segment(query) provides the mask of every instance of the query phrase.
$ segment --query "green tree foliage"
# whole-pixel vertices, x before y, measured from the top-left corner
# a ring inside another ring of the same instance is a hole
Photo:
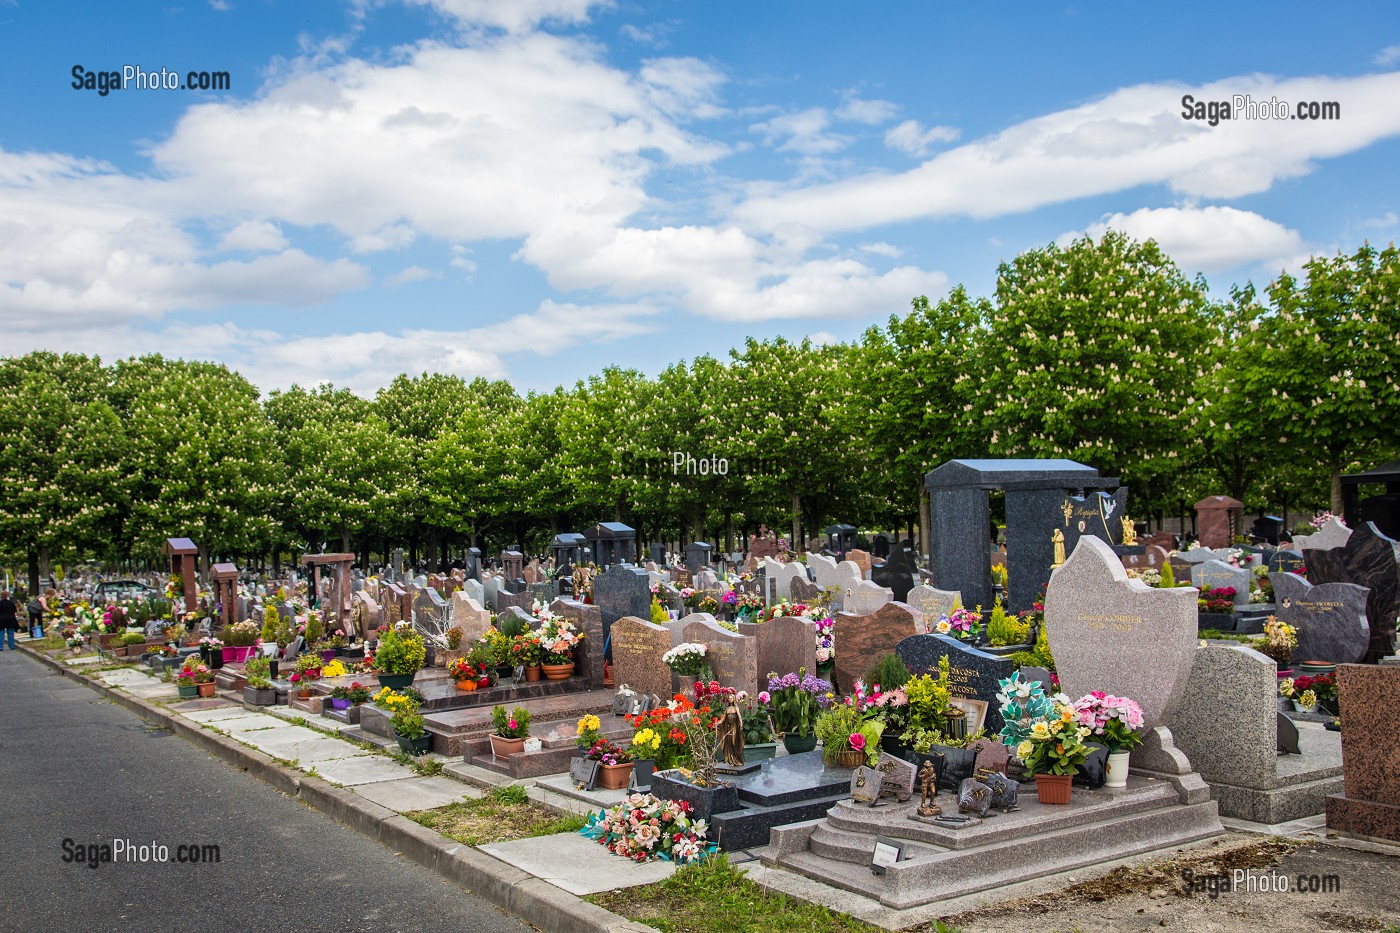
[[[506,382],[441,374],[401,375],[370,400],[330,385],[260,394],[244,378],[220,365],[147,356],[105,365],[97,358],[39,352],[0,360],[0,556],[27,562],[32,583],[51,558],[68,564],[87,556],[155,557],[165,536],[190,535],[209,556],[255,555],[319,545],[350,551],[399,542],[429,549],[517,542],[539,551],[553,534],[616,519],[637,526],[642,540],[704,537],[721,546],[729,529],[790,528],[795,547],[829,521],[902,527],[924,508],[923,474],[952,457],[1067,457],[1119,476],[1134,488],[1133,513],[1176,512],[1203,495],[1226,491],[1253,506],[1307,511],[1323,505],[1339,473],[1400,456],[1400,400],[1393,358],[1400,341],[1400,256],[1394,246],[1317,259],[1257,291],[1246,283],[1221,303],[1208,300],[1204,280],[1188,281],[1156,245],[1110,234],[1030,251],[1001,266],[995,298],[972,297],[960,286],[936,302],[923,297],[850,345],[751,339],[722,359],[706,356],[665,366],[654,376],[612,366],[570,387],[521,396]],[[673,470],[674,453],[727,463],[727,473]]]
[[[1182,449],[1191,443],[1190,420],[1202,404],[1202,383],[1211,355],[1203,351],[1220,340],[1219,313],[1206,298],[1204,282],[1190,282],[1154,242],[1138,243],[1110,230],[1097,242],[1085,237],[1064,248],[1054,245],[1023,253],[999,269],[996,304],[988,321],[981,356],[973,365],[979,398],[971,412],[984,411],[991,449],[999,454],[1066,458],[1095,466],[1106,475],[1119,475],[1136,487],[1138,497],[1162,497],[1183,472]]]

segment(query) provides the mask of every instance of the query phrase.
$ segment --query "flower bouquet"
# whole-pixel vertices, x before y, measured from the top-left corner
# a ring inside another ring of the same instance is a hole
[[[674,801],[663,801],[650,794],[633,794],[611,810],[599,810],[579,832],[586,837],[596,840],[610,851],[638,862],[661,859],[679,864],[700,860],[717,851],[717,845],[705,841],[707,827],[704,821],[691,821],[689,803]]]

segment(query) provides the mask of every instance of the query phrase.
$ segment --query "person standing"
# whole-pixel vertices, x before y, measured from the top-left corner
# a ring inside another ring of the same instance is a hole
[[[0,590],[0,650],[5,650],[7,641],[9,650],[16,650],[15,632],[18,627],[18,609],[8,590]]]
[[[42,620],[46,607],[45,600],[37,593],[30,597],[26,606],[31,636],[35,638],[42,638]]]

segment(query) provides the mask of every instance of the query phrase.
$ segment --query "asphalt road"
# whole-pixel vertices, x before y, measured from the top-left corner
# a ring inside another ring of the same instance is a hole
[[[220,931],[375,931],[470,930],[485,933],[526,933],[534,928],[445,882],[409,860],[216,759],[185,740],[102,698],[97,692],[50,671],[21,652],[0,653],[0,931],[197,930]],[[77,861],[79,848],[116,841],[168,847],[169,863],[112,862],[90,867]],[[180,845],[218,845],[218,863],[180,864],[175,861]]]

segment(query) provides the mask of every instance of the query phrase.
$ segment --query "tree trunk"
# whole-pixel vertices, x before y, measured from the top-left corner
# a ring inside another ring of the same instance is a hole
[[[350,532],[347,526],[343,526],[341,530],[341,553],[346,553],[350,552]]]
[[[790,543],[793,549],[797,548],[801,539],[801,493],[794,492],[792,496],[792,532]]]
[[[1336,516],[1341,517],[1343,513],[1343,506],[1341,476],[1340,469],[1331,473],[1330,494],[1330,511]]]
[[[725,512],[725,553],[728,554],[733,552],[734,535],[733,530],[732,512]]]
[[[41,594],[40,585],[40,580],[39,559],[38,552],[31,549],[28,553],[28,570],[29,594],[33,596]]]

